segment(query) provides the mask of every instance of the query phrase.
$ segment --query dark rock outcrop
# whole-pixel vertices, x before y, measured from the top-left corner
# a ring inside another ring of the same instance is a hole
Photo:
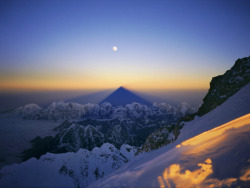
[[[145,152],[149,152],[155,150],[168,144],[174,141],[175,140],[175,136],[174,136],[173,132],[169,132],[171,131],[171,127],[162,127],[151,133],[147,138],[143,146],[138,150],[136,154],[142,153]]]
[[[207,94],[203,100],[203,103],[196,114],[195,112],[184,115],[186,116],[180,118],[178,122],[170,127],[162,127],[156,130],[149,135],[146,140],[142,147],[137,152],[137,154],[154,150],[166,145],[170,143],[175,141],[180,133],[180,129],[182,129],[184,120],[186,122],[194,119],[196,115],[201,116],[211,111],[218,106],[225,102],[229,97],[233,95],[244,86],[249,83],[250,79],[250,56],[240,59],[238,59],[235,64],[230,70],[226,71],[224,75],[220,75],[216,77],[212,78],[212,80],[210,84],[210,88]],[[188,105],[183,105],[186,106]]]
[[[215,108],[220,105],[233,95],[244,86],[248,83],[250,82],[250,56],[240,59],[238,59],[230,70],[226,71],[225,74],[214,77],[213,77],[211,82],[210,83],[210,88],[207,94],[203,100],[203,104],[201,106],[198,111],[198,115],[201,116],[211,111]]]

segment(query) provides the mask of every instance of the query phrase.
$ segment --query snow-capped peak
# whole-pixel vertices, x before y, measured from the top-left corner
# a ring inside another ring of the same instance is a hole
[[[44,155],[38,160],[34,158],[20,164],[16,164],[2,168],[0,172],[3,176],[0,180],[0,187],[52,187],[66,187],[85,187],[91,183],[99,179],[116,170],[133,158],[136,151],[134,147],[127,145],[123,145],[119,151],[113,144],[105,143],[100,148],[96,147],[91,151],[85,149],[81,149],[76,153],[71,153],[71,152],[60,154],[56,154],[48,153]]]

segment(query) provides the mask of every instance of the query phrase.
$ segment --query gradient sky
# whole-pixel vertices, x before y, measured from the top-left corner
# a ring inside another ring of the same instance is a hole
[[[234,0],[180,1],[144,1],[132,0],[120,1],[116,0],[112,1],[57,1],[41,0],[29,1],[19,0],[15,1],[4,0],[0,2],[0,90],[51,89],[103,89],[123,86],[134,89],[207,89],[212,77],[223,73],[231,67],[237,59],[250,55],[250,17],[249,13],[250,7],[250,1]],[[115,53],[112,49],[113,45],[119,47]]]

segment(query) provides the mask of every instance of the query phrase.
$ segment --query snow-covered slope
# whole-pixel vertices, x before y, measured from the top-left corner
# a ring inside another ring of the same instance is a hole
[[[202,117],[196,116],[194,120],[190,122],[185,123],[185,125],[181,131],[181,133],[179,137],[178,138],[179,140],[183,140],[187,139],[218,126],[228,122],[244,115],[250,113],[250,83],[249,83],[245,86],[221,105],[216,107],[214,110],[203,116]]]
[[[111,144],[107,143],[103,144],[101,148],[95,148],[91,151],[80,149],[77,153],[73,153],[55,154],[48,153],[44,155],[38,160],[34,158],[20,164],[16,164],[2,168],[0,172],[3,177],[0,180],[0,187],[85,187],[89,184],[103,177],[107,174],[117,169],[121,166],[126,163],[133,158],[136,151],[134,147],[127,145],[123,145],[119,150]]]
[[[69,151],[78,151],[80,148],[91,149],[95,147],[100,146],[104,143],[105,143],[105,139],[104,134],[99,131],[98,130],[98,129],[90,125],[88,125],[85,127],[81,125],[75,124],[73,123],[69,128],[65,129],[58,134],[59,140],[59,146],[57,147],[63,147],[67,148],[64,150]]]
[[[220,106],[219,106],[212,111],[201,117],[196,117],[193,121],[186,123],[179,137],[175,142],[150,153],[144,153],[140,155],[114,173],[109,175],[103,179],[94,183],[89,187],[172,187],[173,185],[177,187],[204,187],[241,186],[250,187],[250,180],[249,176],[250,172],[250,144],[249,140],[250,128],[250,84],[248,84],[240,90]]]

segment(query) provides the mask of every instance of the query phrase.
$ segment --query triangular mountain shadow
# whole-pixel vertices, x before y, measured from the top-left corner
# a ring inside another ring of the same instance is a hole
[[[112,93],[106,98],[102,101],[101,100],[100,104],[104,102],[108,102],[112,104],[114,106],[125,106],[126,104],[130,104],[134,102],[137,102],[141,104],[147,105],[151,105],[151,103],[144,99],[140,97],[134,93],[128,90],[123,87],[120,87]]]

